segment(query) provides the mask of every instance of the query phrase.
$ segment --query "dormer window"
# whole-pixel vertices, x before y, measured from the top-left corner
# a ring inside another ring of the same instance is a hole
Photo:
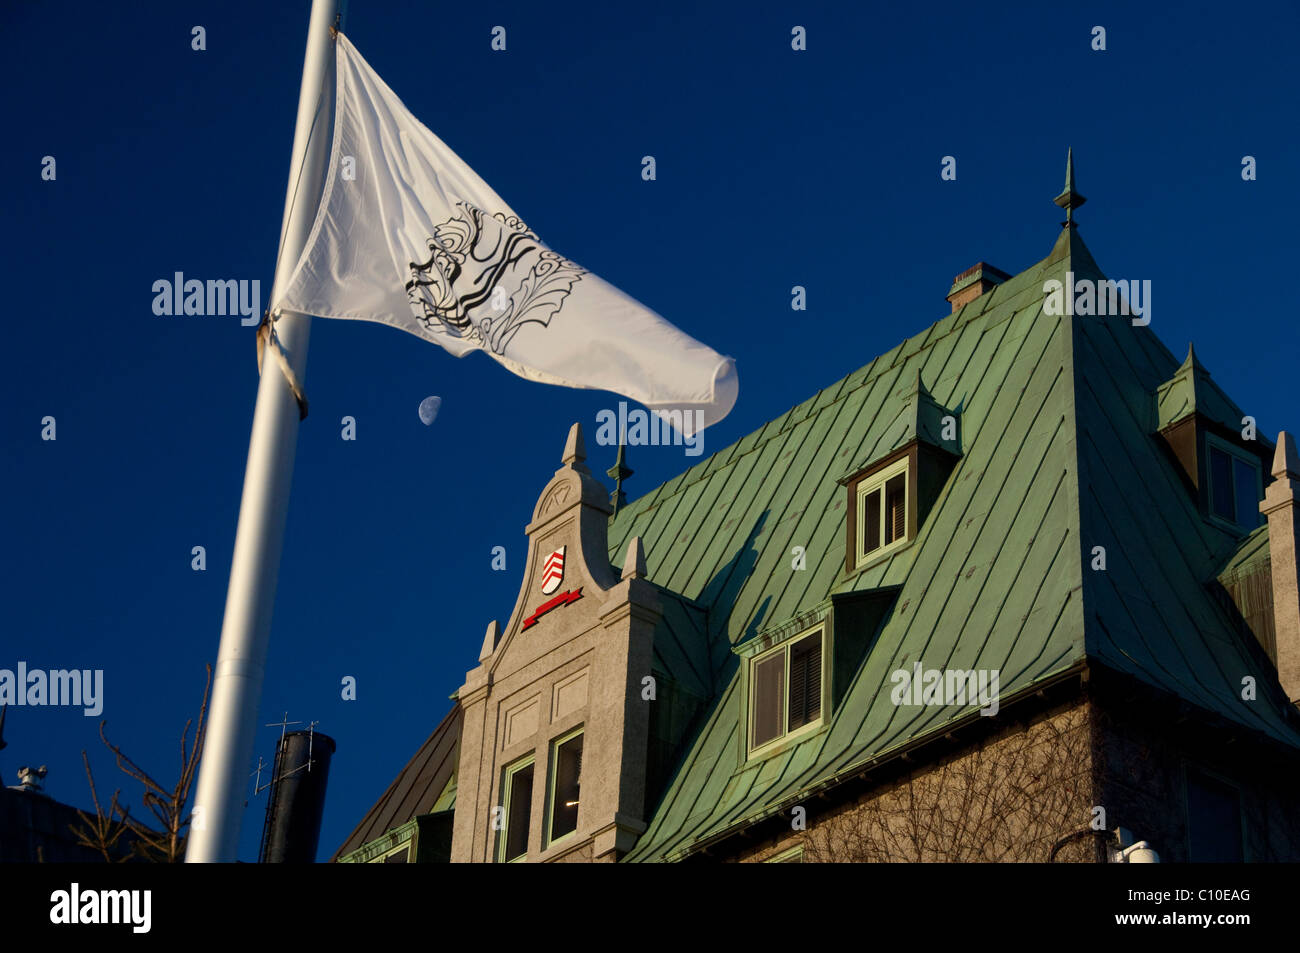
[[[896,408],[888,410],[903,427],[891,430],[895,441],[891,446],[874,445],[869,458],[861,460],[835,481],[847,489],[847,540],[845,565],[847,574],[853,574],[903,548],[914,540],[962,454],[960,409],[949,410],[937,402],[924,385],[918,369],[895,393]]]
[[[918,499],[918,468],[921,458],[917,442],[913,443],[852,475],[839,480],[848,489],[847,552],[846,568],[851,574],[902,548],[914,538],[924,514],[921,509],[926,501]],[[929,471],[933,476],[947,470],[946,465]],[[934,456],[926,447],[925,462]]]
[[[906,457],[858,483],[857,492],[857,561],[859,565],[895,549],[909,539],[908,512],[908,481],[910,460]]]
[[[749,672],[749,747],[751,755],[790,737],[807,732],[822,724],[824,676],[823,663],[823,629],[819,627],[810,633],[791,639],[751,660]]]
[[[1260,524],[1259,502],[1262,497],[1262,482],[1259,461],[1211,434],[1206,434],[1208,500],[1210,514],[1216,519],[1247,530],[1252,530]]]
[[[849,689],[900,590],[897,585],[860,592],[837,593],[814,605],[801,607],[796,614],[764,628],[731,649],[739,658],[743,694],[735,739],[741,763],[778,754],[826,729]]]
[[[1264,470],[1273,449],[1266,442],[1245,437],[1248,418],[1214,382],[1189,345],[1188,356],[1172,378],[1159,386],[1156,393],[1157,436],[1163,441],[1206,521],[1235,534],[1253,530],[1262,523],[1258,507],[1263,495]]]

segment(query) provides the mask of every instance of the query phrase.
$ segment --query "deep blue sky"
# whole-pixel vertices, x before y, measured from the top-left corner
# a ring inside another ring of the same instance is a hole
[[[1217,382],[1272,436],[1296,428],[1295,238],[1298,132],[1295,4],[1093,4],[753,5],[350,2],[345,30],[383,79],[551,245],[738,362],[741,398],[729,419],[706,433],[706,453],[722,448],[945,315],[952,276],[981,259],[1015,274],[1046,256],[1057,234],[1066,146],[1075,147],[1082,235],[1109,276],[1153,281],[1153,329],[1180,358],[1190,339]],[[177,772],[176,737],[200,699],[204,661],[215,660],[256,386],[253,330],[231,317],[155,317],[151,284],[160,277],[259,278],[268,296],[282,212],[309,2],[7,4],[0,14],[6,140],[0,152],[6,333],[0,387],[3,492],[0,668],[104,668],[109,735],[169,784]],[[447,710],[492,617],[506,622],[520,583],[527,520],[575,419],[587,426],[592,467],[602,473],[614,455],[591,440],[596,413],[618,397],[527,383],[480,354],[458,361],[419,339],[374,323],[314,321],[307,381],[312,413],[301,429],[261,720],[313,719],[338,740],[320,854],[331,854]],[[83,806],[89,801],[79,750],[90,749],[100,784],[139,806],[139,790],[101,752],[94,719],[66,709],[12,709],[0,771],[10,785],[20,764],[49,764],[48,793]],[[640,495],[693,462],[678,448],[632,448],[630,496]],[[265,794],[247,808],[240,856],[254,859]],[[433,427],[420,424],[416,405],[432,393],[445,401]],[[792,285],[808,288],[808,311],[790,311]],[[508,52],[490,51],[490,29],[507,27]],[[808,51],[790,50],[792,25],[808,28]],[[1242,156],[1258,158],[1258,182],[1241,181]],[[190,570],[192,546],[207,546],[208,571]],[[507,547],[508,571],[490,571],[490,549]],[[358,419],[357,442],[340,440],[341,416]],[[342,676],[358,678],[358,701],[340,700]],[[942,156],[957,157],[957,181],[940,181]],[[642,182],[640,158],[657,158],[658,181]],[[1107,51],[1090,50],[1091,27],[1107,27]],[[57,442],[39,439],[43,416],[57,417]],[[191,51],[193,25],[207,28],[207,51]],[[57,180],[41,181],[42,156],[57,158]],[[258,751],[271,757],[276,731],[262,729]]]

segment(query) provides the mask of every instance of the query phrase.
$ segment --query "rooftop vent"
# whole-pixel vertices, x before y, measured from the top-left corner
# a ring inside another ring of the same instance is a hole
[[[999,284],[1009,279],[1010,275],[995,267],[983,262],[979,262],[956,276],[947,297],[951,305],[952,312],[956,312],[967,303],[983,295]]]
[[[47,767],[43,765],[37,768],[23,766],[18,769],[19,784],[14,789],[37,793],[41,793],[43,789],[43,781],[47,774]]]

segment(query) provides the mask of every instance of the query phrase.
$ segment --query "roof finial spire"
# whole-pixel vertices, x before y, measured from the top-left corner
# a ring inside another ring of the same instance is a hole
[[[1085,197],[1077,192],[1074,185],[1074,171],[1072,153],[1072,147],[1070,147],[1067,154],[1067,166],[1065,184],[1063,192],[1054,199],[1054,204],[1066,210],[1067,217],[1066,221],[1061,223],[1064,228],[1077,228],[1077,224],[1073,220],[1073,210],[1080,207],[1087,201]]]
[[[614,490],[611,494],[610,500],[613,511],[612,515],[616,515],[620,507],[627,503],[627,497],[622,488],[623,482],[635,472],[627,467],[625,461],[625,438],[621,433],[620,435],[615,464],[605,472],[614,480]]]

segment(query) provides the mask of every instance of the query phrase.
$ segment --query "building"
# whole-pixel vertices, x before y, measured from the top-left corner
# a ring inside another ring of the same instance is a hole
[[[1300,470],[1292,437],[1266,440],[1190,351],[1180,362],[1101,274],[1073,219],[1081,204],[1070,161],[1059,205],[1067,215],[1048,257],[1013,276],[981,263],[958,276],[948,296],[952,313],[760,429],[633,502],[622,501],[620,456],[613,495],[587,468],[581,427],[573,425],[557,471],[537,498],[519,599],[504,627],[492,622],[452,709],[336,854],[337,861],[1103,860],[1140,838],[1164,860],[1300,860],[1300,598],[1297,565]]]
[[[19,785],[0,788],[0,863],[103,863],[106,857],[78,835],[79,831],[91,832],[96,815],[93,810],[84,812],[72,805],[55,800],[44,791],[45,767],[33,768],[24,766],[17,771]],[[113,845],[110,854],[117,862],[131,858],[136,840],[132,832],[126,830]],[[5,746],[0,737],[0,749]]]

